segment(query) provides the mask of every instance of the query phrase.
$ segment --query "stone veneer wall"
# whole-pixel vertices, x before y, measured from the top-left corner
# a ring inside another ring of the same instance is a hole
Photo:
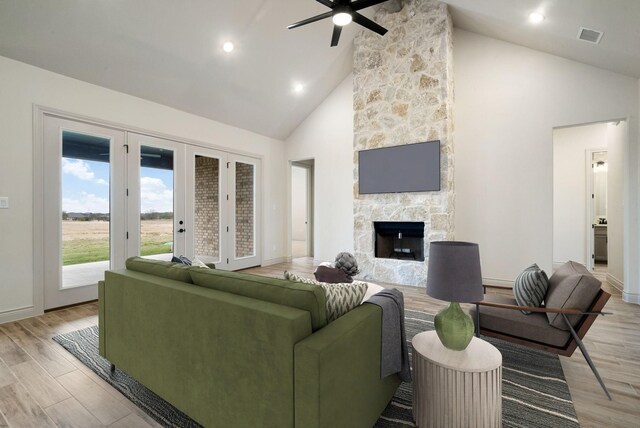
[[[236,167],[236,257],[242,257],[254,255],[254,165],[237,162]]]
[[[402,10],[396,13],[389,13],[381,6],[373,19],[390,31],[383,37],[366,30],[360,32],[355,40],[354,69],[354,252],[363,278],[401,284],[425,286],[428,258],[423,262],[374,258],[374,221],[425,221],[425,255],[428,255],[430,241],[453,239],[454,190],[453,185],[453,120],[452,22],[445,4],[431,0],[406,0]],[[429,141],[441,140],[441,191],[435,192],[362,195],[358,194],[358,175],[357,154],[359,150]]]
[[[217,159],[200,156],[196,156],[195,163],[195,227],[194,231],[195,243],[195,252],[196,256],[209,256],[217,259],[219,256],[219,220],[219,160]]]

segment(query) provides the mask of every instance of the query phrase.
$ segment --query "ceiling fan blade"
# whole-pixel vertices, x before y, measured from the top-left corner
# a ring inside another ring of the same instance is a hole
[[[370,7],[387,1],[389,0],[357,0],[350,4],[349,6],[355,11]]]
[[[353,21],[364,27],[381,35],[385,35],[388,30],[371,20],[360,14],[356,12],[352,12],[352,17]]]
[[[330,8],[333,8],[335,5],[332,1],[328,0],[315,0],[318,2]]]
[[[342,26],[334,25],[332,37],[331,42],[331,47],[334,47],[338,45],[339,39],[341,34]]]
[[[289,29],[297,28],[298,27],[318,21],[323,19],[331,17],[333,12],[330,11],[307,19],[292,24],[287,27]]]

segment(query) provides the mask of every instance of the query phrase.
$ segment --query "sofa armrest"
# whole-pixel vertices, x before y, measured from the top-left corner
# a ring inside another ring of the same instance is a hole
[[[361,305],[295,345],[295,426],[307,428],[332,428],[347,427],[352,428],[373,426],[400,384],[399,376],[393,375],[380,379],[382,309],[374,305]]]

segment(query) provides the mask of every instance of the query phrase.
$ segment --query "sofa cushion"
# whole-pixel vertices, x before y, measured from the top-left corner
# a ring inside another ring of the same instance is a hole
[[[289,281],[318,285],[324,290],[326,298],[326,304],[327,318],[328,322],[333,321],[356,307],[362,303],[367,292],[368,288],[368,283],[359,281],[354,281],[350,283],[326,283],[303,277],[288,271],[284,271],[284,278]]]
[[[196,285],[279,304],[303,310],[310,313],[312,328],[315,331],[327,325],[327,319],[325,306],[326,302],[325,295],[322,289],[314,284],[306,284],[287,281],[280,279],[242,273],[192,267],[189,271],[193,282]]]
[[[287,271],[285,270],[283,274],[284,279],[291,282],[296,282],[315,285],[319,285],[320,281],[313,279],[300,276],[292,272]]]
[[[545,306],[549,308],[559,308],[587,310],[593,302],[601,287],[601,282],[597,279],[582,265],[576,262],[570,261],[560,267],[551,277],[549,281],[550,282],[545,299]],[[548,313],[547,316],[551,325],[562,330],[570,330],[560,314]],[[575,327],[582,317],[581,315],[569,315],[568,318],[571,324]]]
[[[336,268],[324,266],[318,266],[314,274],[316,280],[321,282],[328,283],[349,283],[353,282],[353,278],[345,273],[343,270]]]
[[[140,257],[132,257],[126,260],[125,265],[127,269],[135,271],[184,282],[191,284],[192,282],[191,276],[189,273],[190,266],[182,264],[174,263],[167,261],[148,259]]]
[[[368,285],[363,282],[356,282],[352,283],[339,283],[335,284],[329,283],[321,283],[320,286],[324,290],[326,298],[327,321],[332,322],[361,304],[367,290]]]
[[[549,282],[548,278],[545,272],[539,268],[537,264],[533,264],[527,268],[516,278],[513,289],[515,299],[520,306],[540,307],[545,297]],[[531,314],[531,311],[521,310],[525,314]]]
[[[480,324],[482,328],[508,335],[522,338],[557,347],[563,347],[570,340],[570,332],[555,328],[550,325],[545,314],[536,312],[526,315],[517,310],[480,306]],[[512,305],[518,305],[514,298],[508,296],[502,295],[489,294],[484,296],[484,300],[489,302]],[[476,311],[475,306],[470,309],[470,313],[475,323],[476,321]]]

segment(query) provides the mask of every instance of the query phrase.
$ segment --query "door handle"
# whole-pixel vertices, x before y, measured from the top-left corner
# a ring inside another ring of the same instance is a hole
[[[180,229],[176,232],[181,233],[183,233],[187,230],[183,228]]]

